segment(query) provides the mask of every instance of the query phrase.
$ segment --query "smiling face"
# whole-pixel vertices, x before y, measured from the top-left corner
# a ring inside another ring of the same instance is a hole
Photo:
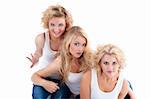
[[[64,33],[66,26],[65,18],[63,17],[56,17],[52,18],[49,22],[49,30],[51,38],[57,38],[62,37],[60,36]]]
[[[82,55],[86,46],[86,39],[85,38],[81,36],[77,36],[77,38],[73,39],[70,44],[69,50],[73,57],[78,58]]]
[[[102,59],[101,58],[100,64],[102,71],[103,74],[109,78],[112,78],[113,77],[118,73],[119,69],[119,64],[115,56],[116,55],[110,54],[112,55],[106,54],[105,54]]]

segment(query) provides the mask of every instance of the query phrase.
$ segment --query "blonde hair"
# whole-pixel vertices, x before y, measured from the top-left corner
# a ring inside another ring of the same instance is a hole
[[[66,35],[63,41],[62,48],[60,53],[62,62],[62,66],[61,67],[60,72],[63,78],[63,81],[67,80],[67,76],[69,71],[70,71],[71,67],[71,61],[73,57],[70,53],[69,48],[72,40],[77,38],[79,36],[83,37],[84,39],[85,37],[86,42],[86,46],[84,51],[82,55],[79,59],[80,66],[79,67],[80,73],[81,71],[83,72],[87,70],[91,65],[92,53],[89,47],[89,44],[88,39],[86,34],[82,28],[78,26],[73,26],[73,27],[69,29],[69,30],[66,34]]]
[[[42,23],[44,28],[47,29],[49,28],[49,20],[50,20],[55,17],[64,17],[66,22],[66,31],[71,27],[73,22],[71,14],[68,12],[70,11],[68,11],[63,7],[59,5],[52,5],[54,6],[49,6],[43,13],[43,17],[41,19],[41,23]]]
[[[101,72],[102,72],[101,69],[100,63],[104,55],[108,54],[109,55],[114,55],[116,58],[120,66],[119,69],[120,72],[120,69],[124,68],[125,64],[124,54],[123,53],[121,49],[116,46],[111,44],[106,44],[108,45],[102,45],[97,47],[97,51],[96,51],[94,59],[95,60],[95,64],[94,65],[97,70]]]

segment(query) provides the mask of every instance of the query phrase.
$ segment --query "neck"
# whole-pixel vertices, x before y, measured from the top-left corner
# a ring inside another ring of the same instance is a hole
[[[49,41],[51,49],[53,50],[57,50],[56,51],[60,49],[60,46],[62,42],[62,41],[59,37],[58,39],[50,38],[50,41]]]
[[[80,67],[79,60],[75,58],[73,58],[71,62],[71,72],[77,73],[80,72]]]
[[[104,81],[108,83],[113,83],[111,82],[117,81],[118,77],[118,74],[115,75],[111,78],[106,75],[103,73],[102,72],[101,76]]]
[[[77,58],[73,58],[72,60],[72,64],[77,65],[79,65],[79,60]]]

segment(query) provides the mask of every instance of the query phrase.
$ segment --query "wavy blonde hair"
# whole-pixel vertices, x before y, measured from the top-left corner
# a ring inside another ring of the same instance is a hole
[[[64,17],[66,22],[66,31],[71,27],[73,22],[71,14],[70,15],[69,11],[66,10],[63,6],[59,5],[51,5],[53,6],[49,6],[43,13],[43,17],[41,18],[41,22],[44,28],[47,29],[49,28],[49,20],[50,20],[55,17]]]
[[[121,49],[116,46],[111,44],[106,44],[108,45],[102,45],[97,47],[97,50],[94,57],[95,62],[94,66],[97,70],[98,71],[102,72],[102,70],[100,64],[101,61],[104,56],[104,55],[108,54],[109,55],[114,55],[116,58],[120,66],[119,69],[120,72],[120,68],[121,69],[125,67],[125,61],[124,54]]]
[[[82,28],[78,26],[72,26],[74,27],[70,28],[68,32],[67,32],[63,41],[61,52],[60,52],[62,64],[60,70],[60,72],[63,78],[63,81],[66,81],[67,79],[68,72],[71,70],[71,61],[73,57],[70,53],[69,50],[70,45],[72,40],[76,39],[79,36],[83,37],[84,39],[85,37],[86,42],[86,46],[84,51],[80,58],[79,59],[79,64],[80,64],[79,68],[80,72],[83,72],[90,68],[92,62],[91,61],[92,57],[92,53],[90,47],[89,49],[89,44],[88,39],[86,34]]]

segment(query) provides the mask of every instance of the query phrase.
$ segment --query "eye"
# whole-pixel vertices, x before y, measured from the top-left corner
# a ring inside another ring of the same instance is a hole
[[[59,24],[60,27],[65,25],[61,23],[62,24]]]
[[[78,43],[74,43],[75,46],[79,46],[81,44]]]
[[[83,44],[84,47],[86,47],[86,44]]]
[[[106,61],[102,64],[108,65],[110,63]]]
[[[55,24],[51,23],[50,26],[55,26]]]
[[[112,65],[116,65],[118,63],[114,61],[112,64]]]

